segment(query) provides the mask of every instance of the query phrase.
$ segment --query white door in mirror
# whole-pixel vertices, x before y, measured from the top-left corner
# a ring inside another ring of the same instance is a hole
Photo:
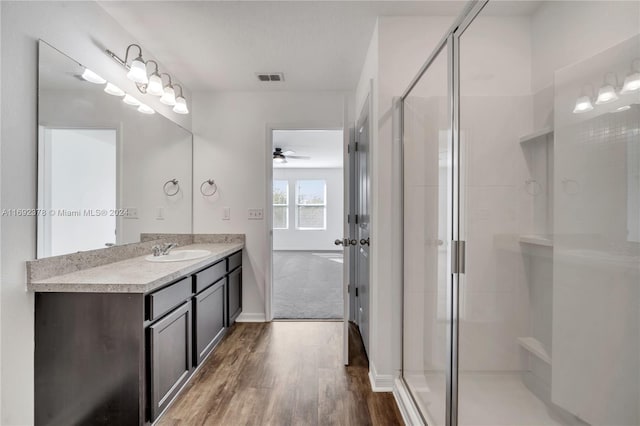
[[[173,262],[182,261],[193,260],[205,257],[212,253],[208,250],[178,250],[172,251],[166,255],[162,255],[158,256],[150,255],[145,258],[147,261],[154,262]]]

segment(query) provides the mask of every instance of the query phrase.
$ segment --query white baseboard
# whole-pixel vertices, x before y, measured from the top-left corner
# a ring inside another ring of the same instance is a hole
[[[392,392],[394,384],[394,376],[390,374],[378,374],[375,368],[375,364],[370,363],[369,377],[372,389],[375,392]]]
[[[393,390],[393,394],[400,412],[404,421],[407,426],[422,426],[424,423],[403,382],[399,377],[394,380]]]
[[[235,322],[266,322],[266,318],[264,313],[248,313],[242,312],[238,317]]]

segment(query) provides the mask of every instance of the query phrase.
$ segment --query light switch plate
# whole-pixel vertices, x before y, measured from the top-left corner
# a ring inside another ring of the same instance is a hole
[[[158,207],[156,210],[156,220],[163,220],[165,219],[164,214],[164,208],[162,207]]]
[[[263,220],[263,214],[264,216],[263,209],[261,208],[254,208],[252,209],[248,209],[248,219],[251,220]]]
[[[129,207],[125,208],[126,213],[123,217],[126,219],[137,219],[139,218],[138,213],[138,209],[134,207]]]
[[[230,207],[223,207],[222,220],[230,220]]]

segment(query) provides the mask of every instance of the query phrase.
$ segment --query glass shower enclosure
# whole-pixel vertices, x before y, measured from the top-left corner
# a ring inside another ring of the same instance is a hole
[[[640,3],[607,1],[495,2],[470,2],[402,97],[404,234],[403,329],[402,381],[426,425],[640,425]]]

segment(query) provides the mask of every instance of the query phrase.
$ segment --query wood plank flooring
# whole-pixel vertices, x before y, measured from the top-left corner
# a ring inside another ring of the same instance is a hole
[[[270,323],[236,323],[157,424],[162,426],[177,425],[282,425],[402,425],[402,419],[391,393],[373,393],[370,387],[367,362],[357,328],[350,329],[350,365],[346,368],[342,362],[342,322],[274,322]]]

